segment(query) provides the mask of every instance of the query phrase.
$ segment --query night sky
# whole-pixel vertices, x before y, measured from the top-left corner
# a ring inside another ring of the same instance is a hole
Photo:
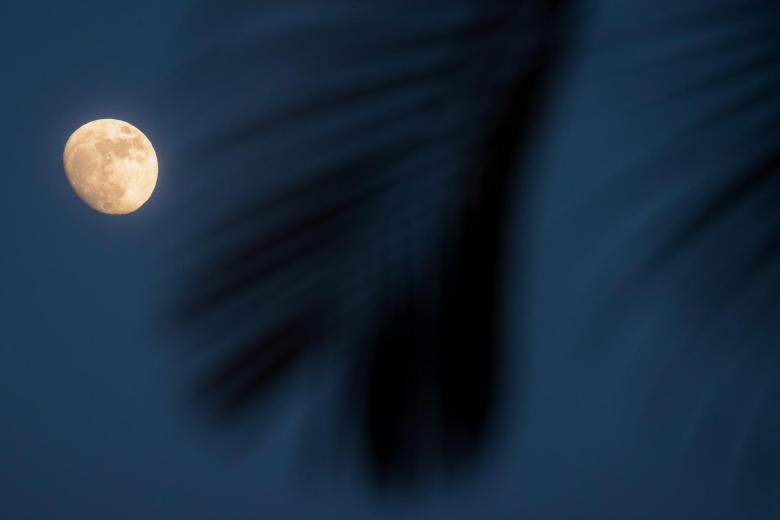
[[[377,494],[356,464],[309,454],[313,400],[305,382],[284,392],[263,432],[247,444],[240,434],[214,435],[190,399],[190,339],[165,321],[182,278],[197,256],[191,242],[214,215],[239,207],[248,185],[262,188],[284,178],[287,162],[268,151],[262,178],[236,179],[227,172],[245,158],[232,156],[201,163],[192,154],[193,135],[291,98],[294,88],[317,83],[269,49],[253,68],[219,82],[222,61],[201,53],[209,38],[221,38],[228,29],[190,30],[189,1],[177,0],[112,3],[85,0],[77,2],[6,2],[0,5],[0,84],[2,179],[0,200],[0,519],[36,519],[458,518],[537,519],[775,518],[780,510],[780,390],[777,317],[780,257],[777,253],[780,128],[778,8],[770,2],[739,0],[628,2],[624,0],[589,0],[573,10],[572,51],[558,66],[548,93],[551,108],[537,132],[510,217],[514,223],[505,250],[503,389],[498,428],[476,470],[452,483],[436,482],[418,491],[389,497]],[[127,120],[142,130],[155,146],[161,168],[156,192],[139,212],[116,218],[92,211],[71,191],[62,168],[62,149],[73,129],[99,117]],[[304,9],[260,20],[272,29],[296,17],[317,23],[314,0]],[[309,32],[309,40],[338,55],[339,39],[324,30]],[[254,106],[236,93],[235,84],[263,80]],[[214,187],[205,180],[213,164],[223,168]],[[203,112],[186,108],[189,97],[201,99]],[[208,80],[191,72],[194,62]],[[761,178],[757,186],[739,180]]]

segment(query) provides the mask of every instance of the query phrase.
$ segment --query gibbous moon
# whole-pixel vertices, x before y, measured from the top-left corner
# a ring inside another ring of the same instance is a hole
[[[100,119],[88,123],[75,130],[66,143],[63,158],[67,178],[77,195],[92,208],[103,213],[115,215],[127,214],[136,211],[149,199],[156,185],[158,173],[158,164],[155,151],[151,143],[141,131],[129,123],[113,119]]]

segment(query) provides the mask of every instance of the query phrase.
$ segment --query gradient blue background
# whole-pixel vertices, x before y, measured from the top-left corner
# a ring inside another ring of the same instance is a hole
[[[530,192],[517,195],[528,202],[524,224],[518,227],[508,265],[524,265],[510,276],[508,310],[529,307],[528,328],[506,330],[508,383],[505,421],[480,473],[450,490],[438,485],[419,496],[389,501],[375,498],[357,471],[328,466],[312,471],[301,451],[301,418],[307,411],[306,394],[291,392],[274,426],[249,453],[209,436],[185,406],[186,372],[174,338],[158,327],[177,274],[189,260],[174,244],[204,218],[205,207],[188,208],[182,195],[188,172],[176,171],[181,137],[149,100],[192,49],[181,27],[185,1],[109,4],[89,0],[66,5],[56,2],[0,5],[2,188],[0,192],[0,325],[0,519],[275,518],[523,518],[547,520],[605,518],[774,518],[778,511],[777,370],[775,313],[757,323],[750,321],[757,302],[773,301],[778,272],[774,265],[735,294],[716,291],[748,260],[741,254],[775,238],[776,191],[754,192],[671,260],[636,281],[632,274],[672,230],[763,151],[777,148],[778,99],[717,116],[719,110],[778,81],[769,70],[718,83],[718,75],[734,78],[733,65],[748,56],[777,52],[776,23],[759,9],[729,15],[737,1],[637,2],[593,0],[583,12],[585,31],[571,61],[560,70],[555,106],[536,151]],[[68,135],[85,121],[103,117],[126,119],[142,129],[157,147],[161,178],[151,202],[136,214],[116,219],[92,212],[70,190],[62,170],[61,152]]]

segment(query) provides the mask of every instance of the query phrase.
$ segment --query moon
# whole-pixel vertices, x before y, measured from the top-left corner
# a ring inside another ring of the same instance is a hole
[[[76,193],[84,202],[97,211],[112,215],[121,215],[134,212],[147,202],[154,190],[157,182],[158,170],[157,156],[151,142],[139,129],[129,123],[114,119],[100,119],[85,124],[77,129],[66,142],[63,157],[64,168],[69,182]]]

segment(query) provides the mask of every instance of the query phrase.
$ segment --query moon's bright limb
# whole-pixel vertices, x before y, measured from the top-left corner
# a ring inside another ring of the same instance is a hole
[[[142,132],[128,122],[112,119],[101,119],[84,124],[72,134],[65,145],[63,160],[67,177],[75,192],[90,206],[100,212],[115,215],[131,213],[141,207],[150,197],[156,185],[158,173],[158,164],[155,151],[151,143]]]

